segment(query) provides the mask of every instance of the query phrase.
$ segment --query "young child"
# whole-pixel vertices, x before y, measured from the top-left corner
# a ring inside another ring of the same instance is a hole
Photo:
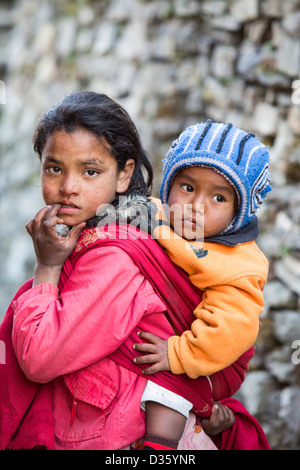
[[[202,301],[194,311],[196,319],[191,325],[191,329],[180,336],[173,336],[164,341],[152,334],[143,332],[138,335],[149,343],[135,344],[136,351],[149,353],[135,359],[136,364],[154,364],[145,370],[144,374],[152,374],[160,370],[170,370],[175,374],[186,374],[190,377],[209,376],[231,364],[255,342],[259,328],[259,316],[263,311],[263,288],[267,280],[268,262],[255,243],[258,234],[256,212],[271,187],[269,181],[269,154],[267,148],[254,135],[236,128],[231,124],[208,122],[188,127],[173,144],[166,156],[163,167],[163,178],[161,188],[160,225],[153,233],[175,263],[187,272],[193,284],[203,291]],[[164,400],[157,398],[160,394],[155,384],[148,382],[143,397],[149,421],[148,431],[152,436],[146,440],[148,446],[153,448],[162,438],[173,439],[178,429],[184,427],[184,416],[162,407],[167,404],[166,393],[162,392]],[[168,413],[173,415],[170,427],[164,426],[162,435],[161,419],[168,421]],[[175,416],[178,421],[175,425]]]
[[[100,449],[121,449],[143,436],[145,427],[144,419],[140,411],[140,399],[146,383],[146,378],[116,362],[110,357],[124,342],[141,321],[151,330],[152,325],[162,324],[167,338],[174,331],[164,316],[165,305],[132,258],[118,246],[101,246],[101,230],[95,227],[99,206],[118,205],[119,196],[147,195],[151,192],[152,170],[151,165],[142,147],[134,124],[124,109],[105,95],[91,92],[78,92],[68,96],[44,114],[37,127],[33,140],[35,149],[41,161],[41,184],[45,205],[26,226],[32,239],[36,257],[35,277],[23,284],[12,301],[0,330],[1,339],[6,334],[9,366],[1,369],[1,379],[8,385],[0,390],[0,418],[5,424],[0,433],[0,448],[29,448],[45,446],[59,450]],[[58,235],[56,229],[61,223],[73,228],[64,236]],[[155,241],[150,239],[160,256],[164,254]],[[14,348],[8,346],[10,337]]]

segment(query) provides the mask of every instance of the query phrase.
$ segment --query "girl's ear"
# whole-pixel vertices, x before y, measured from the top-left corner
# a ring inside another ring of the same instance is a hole
[[[124,169],[119,172],[116,190],[117,193],[123,193],[127,191],[130,182],[135,168],[135,161],[132,159],[128,159],[126,162]]]

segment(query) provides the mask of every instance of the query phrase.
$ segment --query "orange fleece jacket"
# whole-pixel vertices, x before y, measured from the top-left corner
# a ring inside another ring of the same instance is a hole
[[[190,242],[182,238],[166,225],[161,225],[155,229],[154,236],[175,263],[187,272],[192,283],[198,287],[203,293],[202,301],[194,311],[195,319],[191,326],[191,330],[186,331],[180,336],[171,336],[168,341],[168,354],[171,371],[175,374],[185,373],[192,378],[212,374],[223,369],[233,363],[255,343],[259,329],[259,316],[263,311],[264,303],[262,290],[266,282],[268,273],[268,261],[254,241],[241,244],[231,247],[211,242]],[[154,201],[160,208],[157,218],[166,219],[162,207],[155,198]]]

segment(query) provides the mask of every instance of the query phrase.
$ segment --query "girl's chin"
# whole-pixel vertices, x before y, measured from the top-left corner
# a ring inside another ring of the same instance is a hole
[[[63,224],[69,226],[73,227],[74,226],[78,225],[83,222],[83,220],[79,220],[73,217],[63,216],[60,215],[61,219],[63,220]]]

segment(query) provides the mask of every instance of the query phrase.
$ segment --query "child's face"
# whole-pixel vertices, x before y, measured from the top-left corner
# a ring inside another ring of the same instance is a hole
[[[222,232],[228,226],[235,216],[235,191],[231,184],[220,174],[212,169],[197,167],[190,167],[182,170],[175,178],[171,188],[168,200],[168,205],[170,209],[170,222],[175,231],[187,239],[192,240],[199,238],[205,238],[214,236]]]
[[[55,131],[48,139],[41,157],[41,180],[43,197],[47,205],[62,204],[58,214],[63,220],[66,225],[74,226],[96,215],[97,208],[102,204],[110,203],[115,197],[117,192],[123,192],[127,190],[134,166],[130,160],[123,171],[118,171],[116,160],[112,157],[108,150],[94,135],[83,129],[78,129],[73,132]]]

